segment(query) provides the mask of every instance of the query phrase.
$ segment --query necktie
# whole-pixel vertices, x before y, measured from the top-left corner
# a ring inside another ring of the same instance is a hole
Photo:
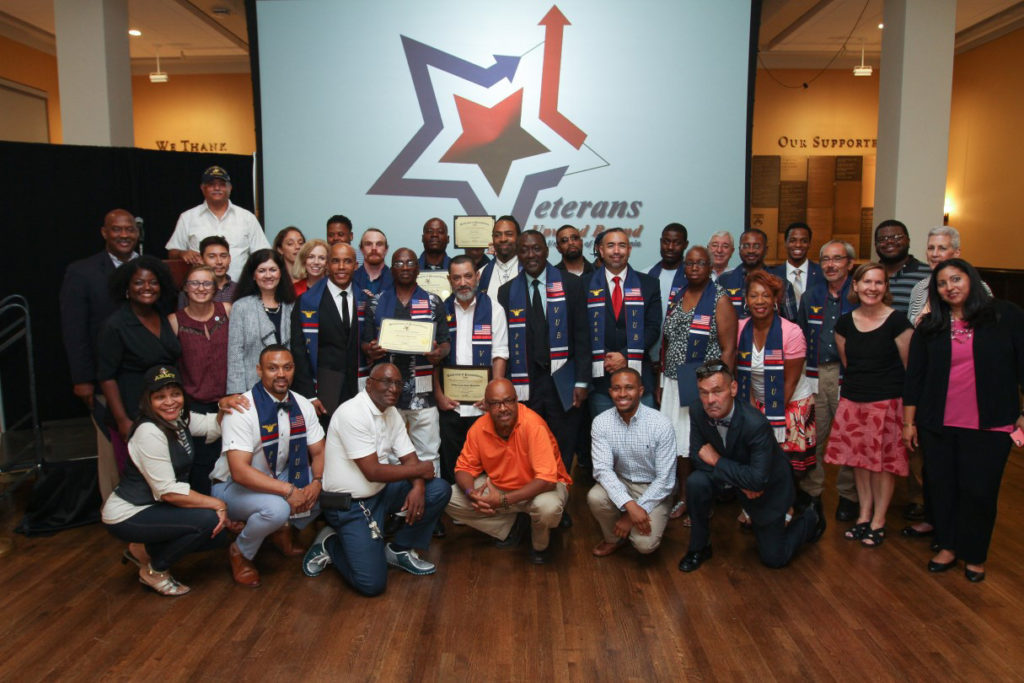
[[[348,291],[341,291],[340,296],[341,296],[342,318],[343,326],[347,329],[351,327],[351,322],[348,301]]]
[[[613,277],[614,287],[612,294],[612,305],[615,318],[619,317],[622,308],[623,298],[622,290],[620,284],[621,278],[618,276]]]
[[[804,289],[802,281],[802,269],[796,269],[793,274],[794,278],[793,285],[797,303],[799,304]]]
[[[535,279],[532,284],[533,290],[532,299],[531,303],[534,315],[537,316],[537,320],[545,320],[546,316],[546,313],[543,307],[539,291],[539,280]]]

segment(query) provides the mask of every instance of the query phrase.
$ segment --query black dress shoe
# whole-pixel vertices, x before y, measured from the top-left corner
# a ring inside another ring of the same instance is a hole
[[[815,543],[821,538],[825,531],[827,526],[826,521],[823,515],[819,515],[813,506],[808,508],[804,511],[803,515],[814,514],[816,517],[816,521],[814,525],[813,530],[806,542],[809,543]]]
[[[513,525],[505,539],[494,541],[494,547],[506,549],[518,547],[522,541],[527,530],[528,518],[525,514],[519,512]]]
[[[840,496],[835,515],[836,520],[844,522],[855,520],[859,513],[859,503]]]
[[[923,521],[925,518],[925,510],[922,504],[911,502],[906,505],[903,511],[904,518],[909,521]]]
[[[568,529],[572,528],[573,524],[572,519],[570,515],[567,511],[563,511],[559,524],[559,529]]]
[[[547,564],[551,560],[549,549],[547,548],[543,550],[536,550],[531,547],[529,558],[532,564],[539,565]]]
[[[704,549],[697,551],[690,551],[683,557],[678,566],[680,571],[687,572],[691,572],[699,568],[702,563],[712,557],[712,547],[709,543]]]
[[[967,569],[965,566],[965,576],[967,580],[973,583],[978,583],[984,581],[986,575],[985,571],[978,572],[973,570]]]
[[[901,535],[910,538],[923,538],[932,536],[934,533],[934,529],[926,531],[921,531],[913,527],[913,525],[908,525],[901,530]]]
[[[927,566],[930,573],[942,573],[956,566],[958,560],[955,558],[946,563],[941,563],[933,561],[929,561]],[[971,570],[965,570],[969,572]]]
[[[442,520],[439,518],[436,523],[432,533],[433,538],[444,538],[446,535],[446,531]]]

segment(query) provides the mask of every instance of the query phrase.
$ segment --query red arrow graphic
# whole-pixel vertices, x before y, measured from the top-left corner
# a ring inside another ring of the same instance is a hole
[[[558,99],[563,31],[565,26],[571,24],[554,4],[549,11],[538,24],[546,27],[539,115],[540,119],[575,148],[579,150],[587,135],[558,111]]]

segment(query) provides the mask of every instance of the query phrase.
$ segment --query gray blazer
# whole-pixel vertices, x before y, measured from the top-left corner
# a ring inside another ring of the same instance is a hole
[[[229,319],[227,370],[227,383],[226,390],[228,394],[242,393],[251,389],[258,380],[257,369],[260,352],[267,346],[276,342],[274,326],[264,311],[263,305],[258,295],[252,295],[241,298],[233,304]],[[281,333],[281,343],[286,346],[290,346],[290,329],[293,304],[285,302],[282,306]]]

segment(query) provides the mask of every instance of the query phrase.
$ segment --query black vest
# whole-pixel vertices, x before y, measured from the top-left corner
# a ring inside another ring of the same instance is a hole
[[[136,465],[129,457],[119,484],[115,490],[119,497],[127,502],[138,506],[151,505],[156,503],[149,485]],[[182,431],[187,445],[182,445],[177,438],[168,438],[169,456],[175,475],[175,479],[179,482],[187,483],[192,465],[194,451],[191,436],[186,429]]]

